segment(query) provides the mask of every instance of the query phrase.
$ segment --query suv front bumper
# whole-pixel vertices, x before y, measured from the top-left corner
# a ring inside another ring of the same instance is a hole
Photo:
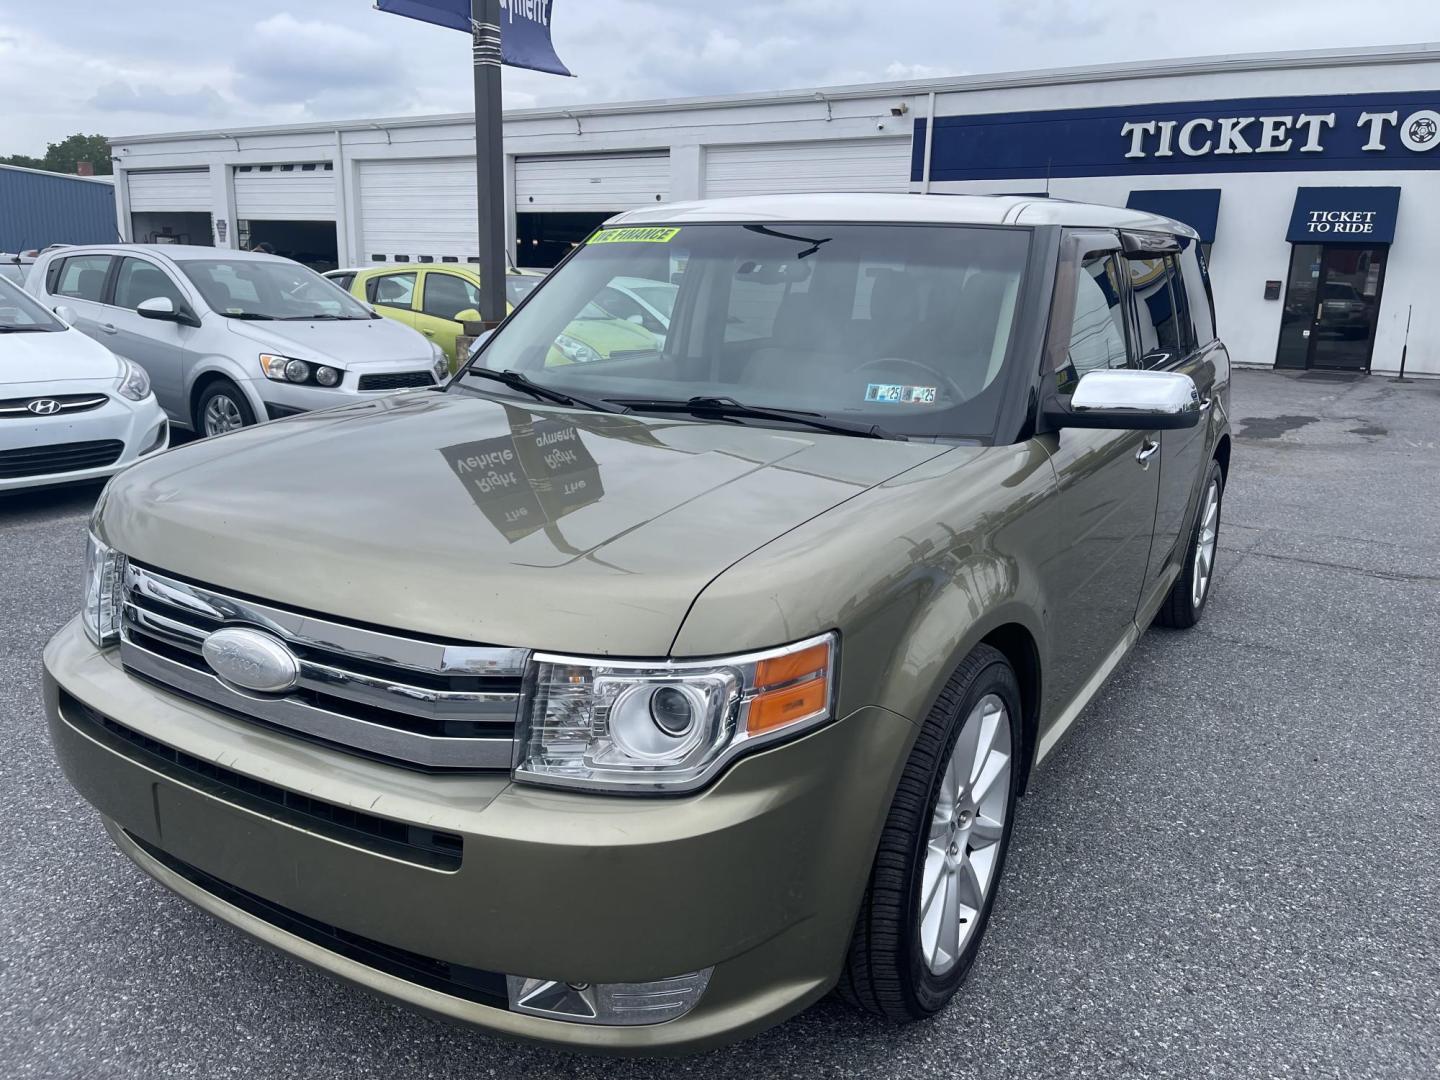
[[[618,1052],[691,1051],[737,1039],[779,1022],[824,994],[838,977],[889,800],[914,734],[909,721],[881,709],[865,708],[796,741],[739,761],[706,791],[679,799],[596,796],[514,785],[504,773],[434,774],[404,769],[307,743],[157,689],[125,673],[114,650],[96,651],[75,619],[45,649],[45,698],[56,755],[72,784],[102,814],[120,849],[156,879],[206,911],[318,967],[418,1007],[515,1036]],[[488,973],[592,983],[643,982],[714,967],[708,988],[692,1013],[651,1026],[604,1027],[538,1018],[446,992],[355,958],[233,899],[238,892],[381,947]],[[414,824],[461,837],[458,865],[440,868],[333,835],[234,793],[236,776],[302,805]],[[189,773],[167,767],[145,745],[190,763]]]

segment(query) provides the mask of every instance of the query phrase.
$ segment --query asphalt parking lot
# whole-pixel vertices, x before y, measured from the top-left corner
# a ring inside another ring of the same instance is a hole
[[[1234,395],[1236,443],[1212,608],[1195,632],[1152,630],[1043,770],[1019,810],[1017,837],[986,945],[961,997],[934,1022],[898,1030],[828,1000],[787,1024],[733,1048],[675,1062],[580,1058],[505,1042],[403,1011],[273,953],[164,892],[111,848],[94,814],[68,787],[51,757],[39,701],[39,657],[46,638],[77,609],[90,487],[0,500],[0,813],[10,824],[0,839],[0,1072],[5,1077],[238,1077],[299,1078],[652,1077],[1433,1076],[1440,1070],[1440,597],[1440,383],[1238,373]]]

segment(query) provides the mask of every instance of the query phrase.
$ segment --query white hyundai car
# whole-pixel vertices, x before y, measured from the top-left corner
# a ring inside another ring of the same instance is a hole
[[[168,422],[153,393],[146,373],[69,325],[9,281],[0,278],[0,493],[17,489],[106,478],[144,456],[166,449],[169,437]]]

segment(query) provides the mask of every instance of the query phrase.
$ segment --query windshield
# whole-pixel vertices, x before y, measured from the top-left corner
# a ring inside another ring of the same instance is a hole
[[[227,317],[277,320],[368,319],[374,317],[359,302],[308,268],[287,260],[181,260],[177,263],[213,311]]]
[[[25,331],[34,332],[56,332],[65,330],[65,325],[15,284],[0,276],[0,333]]]
[[[973,227],[785,223],[781,225],[706,225],[602,231],[567,261],[482,349],[474,362],[498,371],[520,371],[536,383],[592,400],[729,398],[748,406],[805,411],[912,436],[988,437],[995,427],[1003,388],[1001,379],[1029,248],[1029,230]],[[656,311],[645,318],[615,305],[616,294],[641,298]],[[470,379],[455,384],[463,392],[477,388]]]

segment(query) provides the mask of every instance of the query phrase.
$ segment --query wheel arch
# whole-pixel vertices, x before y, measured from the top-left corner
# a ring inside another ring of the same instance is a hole
[[[1021,732],[1019,792],[1022,796],[1027,788],[1035,753],[1038,737],[1042,681],[1040,654],[1036,638],[1026,626],[1018,622],[1007,622],[988,632],[979,643],[993,647],[1004,656],[1014,672],[1020,688],[1022,714]]]
[[[186,412],[193,429],[199,432],[201,424],[197,412],[200,399],[207,388],[217,382],[227,382],[235,386],[247,401],[258,420],[266,416],[264,403],[254,391],[249,380],[233,368],[237,366],[226,358],[217,357],[203,362],[192,370],[186,400]]]
[[[1043,705],[1043,632],[1038,608],[1017,597],[997,604],[949,639],[946,649],[924,668],[928,688],[923,694],[906,694],[903,701],[888,697],[882,702],[918,724],[929,714],[950,677],[980,645],[988,645],[999,651],[1013,669],[1021,690],[1020,791],[1024,793],[1034,760]]]
[[[1228,479],[1231,457],[1231,436],[1227,431],[1218,439],[1214,453],[1214,459],[1219,463],[1222,473],[1222,482],[1228,483]]]

